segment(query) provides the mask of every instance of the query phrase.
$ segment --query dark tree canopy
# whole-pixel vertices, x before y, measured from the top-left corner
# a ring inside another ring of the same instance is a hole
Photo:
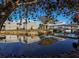
[[[52,12],[57,11],[58,11],[58,15],[57,13],[58,16],[61,12],[66,16],[68,16],[74,14],[74,18],[76,14],[77,15],[79,12],[79,0],[55,0],[57,1],[51,0],[6,0],[1,4],[0,5],[0,28],[1,28],[6,19],[7,19],[12,12],[13,11],[14,11],[17,6],[22,3],[24,6],[25,4],[25,7],[28,13],[28,9],[30,12],[29,8],[30,9],[34,12],[36,12],[37,9],[34,9],[38,6],[42,8],[42,10],[44,10],[47,15],[48,16],[52,17]],[[0,2],[3,1],[3,0],[0,1]]]

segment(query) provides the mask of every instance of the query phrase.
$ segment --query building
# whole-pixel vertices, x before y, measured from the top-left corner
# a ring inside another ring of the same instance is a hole
[[[2,29],[7,30],[13,30],[17,29],[17,23],[12,21],[6,20],[4,24],[3,25]]]
[[[27,30],[34,29],[38,29],[39,26],[33,21],[31,20],[27,20],[26,30],[27,28]]]
[[[55,19],[51,17],[47,16],[40,16],[39,19],[41,20],[42,24],[40,24],[41,29],[48,29],[48,26],[45,24],[53,24],[55,21]]]
[[[2,29],[5,30],[17,30],[21,29],[26,30],[34,29],[38,29],[39,25],[38,27],[37,23],[31,20],[22,19],[22,20],[11,21],[7,20],[5,22],[3,25]]]
[[[26,29],[27,21],[26,19],[21,19],[23,20],[18,20],[14,21],[17,23],[17,29]]]
[[[17,22],[17,25],[18,29],[28,29],[26,30],[34,29],[38,29],[39,25],[38,27],[37,23],[32,20],[28,20],[22,19],[23,20],[19,20],[15,21]]]
[[[57,21],[57,22],[52,23],[54,22],[49,23],[51,22],[46,23],[48,24],[44,24],[42,25],[46,27],[46,29],[54,29],[52,28],[57,29],[61,27],[61,25],[66,25],[64,24],[66,23],[62,22]]]

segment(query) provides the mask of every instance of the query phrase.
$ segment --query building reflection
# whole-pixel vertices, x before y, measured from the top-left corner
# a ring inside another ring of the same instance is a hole
[[[18,39],[20,42],[29,44],[35,42],[37,42],[41,40],[39,37],[40,36],[32,36],[34,37],[30,36],[18,36]]]
[[[20,35],[5,35],[5,38],[0,38],[0,42],[3,43],[13,43],[18,42],[30,44],[30,43],[37,42],[41,40],[39,37],[40,36],[35,36],[31,37],[33,36]]]
[[[6,38],[1,38],[0,41],[2,43],[10,43],[14,42],[18,42],[20,41],[16,39],[18,39],[16,35],[5,35],[4,37]],[[1,35],[0,37],[2,37]]]
[[[42,39],[39,41],[39,45],[47,45],[52,44],[58,41],[58,40],[52,37],[42,36],[44,37],[39,37]]]
[[[46,45],[54,43],[58,41],[58,40],[52,37],[46,37],[48,36],[44,37],[45,36],[41,37],[37,36],[32,36],[20,35],[5,35],[5,38],[0,39],[0,42],[3,43],[17,43],[17,42],[29,44],[31,43],[38,42],[39,45]]]
[[[16,40],[19,38],[15,35],[6,35],[6,40],[5,38],[6,42],[19,42],[19,40]]]

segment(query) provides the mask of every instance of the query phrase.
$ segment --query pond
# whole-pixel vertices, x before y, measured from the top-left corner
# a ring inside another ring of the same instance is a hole
[[[30,57],[28,58],[35,57],[52,57],[57,56],[57,55],[66,53],[70,52],[74,50],[73,43],[77,43],[78,41],[79,40],[70,39],[66,38],[65,40],[60,40],[56,39],[58,40],[54,39],[42,39],[38,36],[30,37],[32,36],[20,35],[5,35],[4,37],[6,38],[0,39],[0,57]]]

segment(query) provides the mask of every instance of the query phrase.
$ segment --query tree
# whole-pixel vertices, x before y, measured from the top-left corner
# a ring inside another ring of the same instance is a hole
[[[15,0],[7,0],[3,2],[6,4],[1,4],[0,7],[0,22],[1,26],[0,24],[0,30],[2,28],[3,24],[8,18],[12,11],[16,8],[17,4],[15,3],[19,0],[13,1]],[[1,2],[3,0],[0,1]]]
[[[79,14],[76,14],[73,19],[73,23],[74,22],[78,24],[79,24]]]
[[[19,3],[25,3],[26,7],[24,8],[28,8],[26,9],[28,14],[28,11],[31,11],[29,9],[31,9],[35,14],[37,9],[36,7],[41,7],[44,12],[45,10],[46,15],[50,17],[52,17],[52,12],[57,11],[57,15],[60,15],[62,13],[65,15],[63,16],[68,16],[73,14],[77,14],[78,11],[79,13],[79,0],[56,0],[56,2],[53,2],[53,0],[14,0],[16,1],[12,0],[6,0],[10,2],[6,3],[5,1],[6,5],[0,5],[0,21],[1,19],[0,23],[3,24],[5,21],[16,7],[17,7]],[[0,25],[0,29],[2,26],[3,25]],[[26,16],[27,16],[27,15],[26,14]],[[36,17],[37,17],[37,16],[36,15]]]
[[[42,24],[47,24],[49,22],[50,23],[54,23],[55,21],[56,20],[52,17],[46,16],[40,16],[39,19],[44,23]]]

